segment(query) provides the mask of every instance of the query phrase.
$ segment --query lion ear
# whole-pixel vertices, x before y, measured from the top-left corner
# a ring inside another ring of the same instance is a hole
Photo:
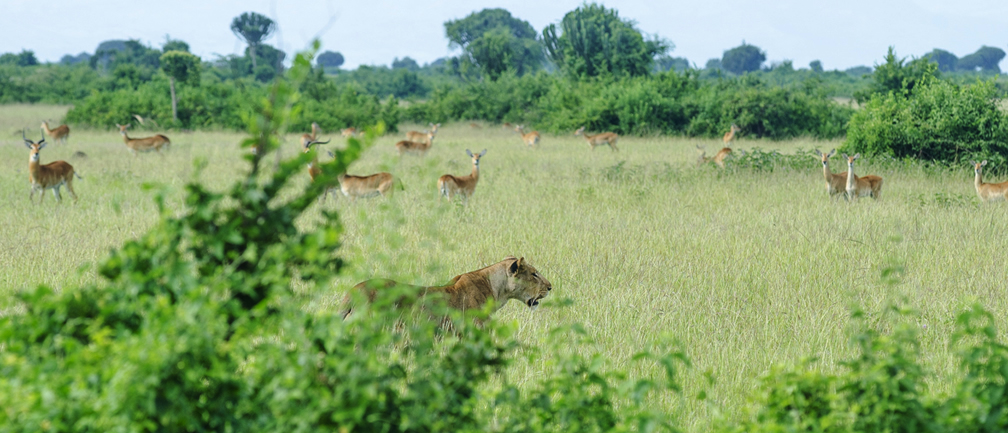
[[[509,265],[508,270],[509,275],[513,276],[517,274],[521,270],[524,268],[524,259],[523,257],[516,260]]]

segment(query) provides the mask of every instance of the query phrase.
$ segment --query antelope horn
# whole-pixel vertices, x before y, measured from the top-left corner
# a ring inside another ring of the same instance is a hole
[[[30,145],[33,144],[30,140],[26,138],[24,129],[22,129],[22,135],[25,145],[30,148]]]
[[[321,144],[328,144],[331,140],[332,139],[323,142],[321,141],[313,141],[309,143],[309,147],[310,145]]]

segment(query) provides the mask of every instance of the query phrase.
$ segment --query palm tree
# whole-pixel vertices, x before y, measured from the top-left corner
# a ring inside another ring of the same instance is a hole
[[[238,37],[246,42],[249,46],[249,51],[252,61],[253,70],[255,70],[257,65],[256,58],[256,49],[260,42],[276,30],[276,23],[266,16],[253,12],[246,12],[235,18],[232,22],[230,28]]]

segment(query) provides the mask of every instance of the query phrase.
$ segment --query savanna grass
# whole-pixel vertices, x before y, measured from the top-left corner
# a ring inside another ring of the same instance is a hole
[[[621,137],[619,153],[590,148],[579,136],[543,136],[538,149],[528,149],[512,131],[489,125],[480,130],[457,124],[443,127],[428,155],[399,157],[393,146],[400,136],[385,136],[350,169],[351,175],[389,171],[403,181],[392,198],[364,200],[330,199],[317,207],[338,210],[344,223],[342,255],[350,265],[328,293],[309,293],[295,286],[306,309],[325,315],[336,311],[344,289],[365,278],[380,276],[418,284],[436,284],[514,254],[528,258],[555,286],[536,313],[515,302],[498,312],[497,320],[516,322],[518,341],[540,346],[554,326],[581,322],[594,342],[571,350],[604,352],[616,367],[630,368],[633,375],[654,376],[660,373],[629,362],[630,355],[673,338],[681,341],[694,366],[682,374],[683,393],[656,396],[654,406],[679,413],[682,426],[691,431],[708,430],[719,416],[733,419],[745,416],[758,377],[774,365],[819,356],[818,368],[831,372],[853,352],[847,341],[850,305],[861,305],[872,318],[889,300],[904,298],[920,312],[922,351],[933,391],[946,391],[957,368],[947,346],[956,314],[970,301],[980,301],[1005,327],[1007,270],[1002,261],[1008,212],[1003,205],[979,205],[968,167],[945,168],[858,160],[857,174],[878,174],[885,179],[882,200],[830,201],[819,166],[810,156],[808,165],[789,164],[769,170],[696,168],[696,143],[717,150],[721,141],[660,137]],[[36,128],[43,118],[60,118],[66,108],[37,106],[0,106],[0,145],[0,192],[6,205],[0,215],[0,314],[20,314],[11,293],[40,284],[61,288],[98,279],[93,270],[77,271],[80,266],[101,260],[110,248],[142,233],[157,220],[156,208],[143,184],[168,189],[168,201],[180,207],[181,187],[194,175],[193,160],[206,160],[210,165],[199,177],[206,185],[230,185],[246,167],[237,132],[165,132],[174,143],[168,152],[131,156],[116,132],[75,130],[67,146],[51,145],[42,150],[42,162],[67,159],[86,179],[74,183],[81,202],[56,204],[51,194],[43,205],[28,202],[27,149],[20,143],[19,127]],[[479,182],[468,206],[438,199],[435,180],[444,173],[467,174],[472,170],[465,149],[486,150]],[[806,140],[748,142],[744,137],[733,147],[790,155],[816,148],[826,152],[842,143]],[[516,364],[508,371],[513,380],[533,382],[551,365],[547,357],[536,362]],[[293,134],[281,150],[288,157],[300,150]],[[833,158],[834,173],[847,169],[839,158]],[[75,151],[85,151],[87,159],[71,158]],[[300,222],[309,228],[312,215]]]

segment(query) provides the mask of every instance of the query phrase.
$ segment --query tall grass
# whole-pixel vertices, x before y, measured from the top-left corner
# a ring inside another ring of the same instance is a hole
[[[517,340],[540,344],[553,326],[579,321],[595,342],[580,349],[606,353],[618,367],[630,367],[629,356],[669,335],[682,341],[694,367],[683,374],[684,394],[655,398],[654,405],[679,412],[688,431],[706,430],[720,417],[743,418],[759,376],[775,365],[818,355],[817,367],[830,372],[853,352],[847,342],[850,304],[863,305],[871,320],[888,300],[905,296],[920,312],[922,347],[934,391],[944,392],[957,368],[947,346],[956,313],[972,299],[981,302],[1004,326],[1008,305],[1004,284],[1008,273],[1001,259],[1007,222],[1005,206],[978,204],[968,167],[950,170],[916,165],[858,163],[857,172],[885,177],[882,201],[830,202],[820,170],[811,157],[808,168],[779,167],[771,172],[694,166],[696,144],[718,149],[720,141],[657,137],[622,137],[618,154],[602,148],[593,152],[580,136],[544,136],[539,149],[527,149],[513,132],[490,126],[478,130],[462,125],[446,125],[425,157],[399,157],[392,146],[400,136],[384,136],[351,170],[351,175],[388,171],[401,178],[405,188],[390,199],[359,200],[331,199],[318,207],[339,210],[345,226],[343,253],[350,268],[327,293],[300,292],[304,307],[320,314],[333,313],[344,289],[364,278],[382,276],[431,285],[512,255],[527,257],[556,288],[535,314],[516,302],[497,312],[497,319],[518,322]],[[42,162],[67,159],[86,179],[74,183],[81,202],[56,205],[50,194],[43,205],[28,203],[27,152],[16,135],[0,136],[0,196],[6,204],[0,214],[0,314],[19,314],[10,293],[39,284],[61,287],[95,279],[93,269],[78,274],[77,267],[104,257],[108,248],[145,231],[158,217],[144,183],[158,183],[178,206],[183,182],[192,176],[193,160],[206,159],[212,168],[200,174],[205,184],[228,185],[243,168],[237,134],[218,132],[174,133],[170,152],[132,157],[116,133],[80,130],[66,146],[52,144],[42,151]],[[472,169],[464,149],[489,150],[481,162],[481,179],[468,206],[438,200],[434,185],[441,173],[466,174]],[[815,147],[826,151],[842,143],[817,141],[757,142],[741,140],[735,148],[759,148],[789,154]],[[551,366],[549,358],[512,366],[509,376],[531,384]],[[38,124],[20,114],[25,106],[0,107],[0,132]],[[888,286],[879,277],[885,269],[897,269],[902,283]],[[41,115],[60,118],[60,108],[28,107]],[[281,151],[288,156],[299,150],[292,136]],[[632,374],[647,376],[659,373],[633,366]],[[74,151],[85,151],[87,159],[71,158]],[[845,169],[836,157],[833,171]]]

